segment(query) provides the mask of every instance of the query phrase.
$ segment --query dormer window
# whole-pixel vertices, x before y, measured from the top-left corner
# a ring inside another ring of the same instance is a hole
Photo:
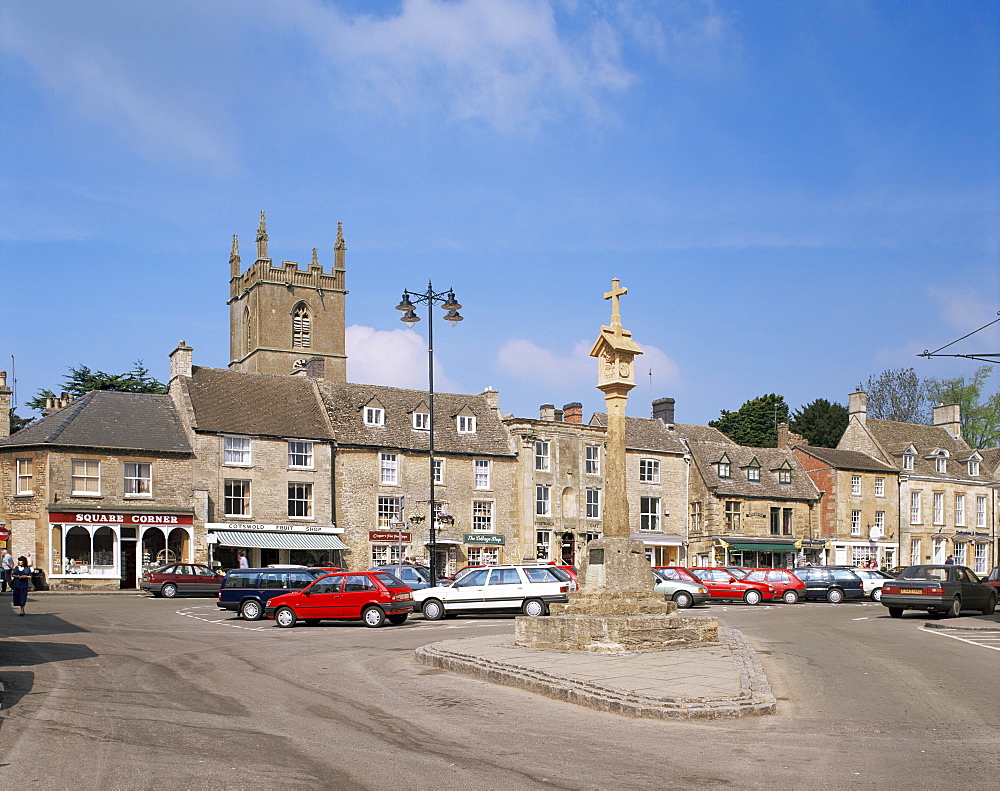
[[[716,463],[718,478],[727,479],[731,478],[731,461],[727,454],[724,454],[722,458]]]
[[[746,468],[747,480],[751,482],[760,482],[760,476],[761,466],[759,462],[755,457]]]
[[[938,473],[945,473],[947,465],[947,458],[939,456],[935,460],[935,471]]]
[[[429,413],[423,412],[414,412],[412,416],[413,422],[413,428],[416,430],[429,430],[430,426],[430,417]]]
[[[476,432],[476,420],[475,416],[469,415],[459,415],[457,418],[457,431],[461,434],[471,434]]]
[[[914,458],[913,454],[908,453],[904,453],[902,457],[902,467],[904,470],[908,470],[912,471],[914,468]]]
[[[968,472],[969,476],[977,476],[980,474],[979,465],[979,461],[975,459],[971,459],[968,463]]]
[[[377,407],[365,407],[364,412],[364,423],[368,426],[384,426],[384,409]]]
[[[780,467],[776,469],[777,475],[778,483],[784,485],[788,485],[792,483],[792,467],[786,459]]]

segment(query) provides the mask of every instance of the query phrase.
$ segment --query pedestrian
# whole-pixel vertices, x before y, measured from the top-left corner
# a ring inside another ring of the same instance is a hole
[[[31,569],[25,556],[20,556],[17,560],[17,566],[13,568],[11,576],[12,580],[13,601],[12,603],[14,607],[20,607],[20,611],[19,615],[23,617],[25,614],[25,606],[27,599],[27,595],[31,580]]]
[[[243,551],[238,554],[238,560],[239,568],[244,569],[249,567],[248,559]]]
[[[954,565],[955,561],[953,556],[949,555],[945,561],[945,565]]]
[[[2,577],[0,577],[0,592],[6,592],[9,586],[12,588],[12,583],[11,576],[14,565],[14,561],[13,557],[6,548],[0,549],[0,571],[2,571]]]

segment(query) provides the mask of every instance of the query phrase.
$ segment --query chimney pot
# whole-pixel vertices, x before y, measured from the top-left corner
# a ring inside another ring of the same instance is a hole
[[[564,422],[578,424],[582,424],[582,403],[578,402],[572,402],[564,405],[563,410],[563,418]]]
[[[658,419],[665,424],[670,425],[675,423],[675,398],[661,398],[652,401],[652,415],[654,419]]]

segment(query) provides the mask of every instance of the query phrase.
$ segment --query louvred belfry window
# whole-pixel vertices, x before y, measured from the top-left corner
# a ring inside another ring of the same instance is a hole
[[[299,305],[293,313],[292,324],[292,344],[293,348],[306,348],[310,347],[310,317],[306,308],[304,305]]]

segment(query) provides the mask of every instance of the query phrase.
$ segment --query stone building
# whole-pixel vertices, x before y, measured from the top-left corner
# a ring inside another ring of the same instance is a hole
[[[674,428],[688,448],[693,461],[690,490],[689,565],[739,565],[757,567],[791,568],[800,552],[808,553],[821,539],[815,508],[820,499],[820,493],[793,452],[787,449],[746,447],[737,444],[717,430],[708,427],[679,424]]]
[[[816,511],[817,534],[812,543],[805,544],[803,553],[809,561],[819,564],[849,565],[856,566],[874,559],[883,567],[891,568],[898,565],[899,527],[899,475],[896,469],[861,452],[796,444],[792,450],[823,497]]]
[[[14,555],[29,555],[53,589],[112,589],[136,587],[142,569],[168,562],[203,560],[205,552],[204,501],[193,496],[193,452],[170,396],[162,395],[94,391],[74,400],[60,399],[43,418],[0,441],[0,487],[3,515]]]
[[[337,524],[344,530],[344,540],[352,549],[348,564],[354,569],[406,559],[430,563],[430,414],[427,392],[385,386],[317,381],[336,442],[335,480]],[[434,476],[436,573],[445,577],[464,564],[488,564],[520,560],[525,551],[515,527],[515,451],[498,411],[498,394],[490,389],[478,395],[434,393]]]
[[[849,424],[837,448],[863,453],[896,469],[899,476],[899,564],[944,563],[949,556],[979,573],[986,573],[997,561],[996,496],[995,480],[979,451],[970,448],[961,435],[961,418],[959,405],[936,406],[933,410],[933,426],[867,418],[867,394],[857,391],[849,396]]]

